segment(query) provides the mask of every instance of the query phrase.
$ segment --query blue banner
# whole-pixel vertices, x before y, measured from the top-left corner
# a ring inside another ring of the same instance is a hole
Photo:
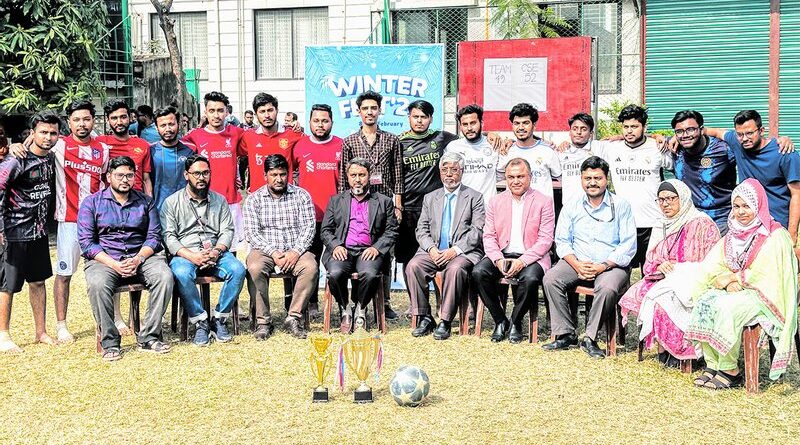
[[[444,47],[440,44],[420,45],[310,46],[306,47],[305,79],[306,107],[308,112],[313,104],[321,103],[330,105],[333,111],[333,134],[343,137],[358,131],[361,122],[355,102],[358,95],[370,89],[383,95],[382,114],[379,119],[380,129],[397,134],[409,129],[407,107],[413,101],[422,99],[431,103],[436,108],[430,129],[441,129],[443,120],[443,85]]]

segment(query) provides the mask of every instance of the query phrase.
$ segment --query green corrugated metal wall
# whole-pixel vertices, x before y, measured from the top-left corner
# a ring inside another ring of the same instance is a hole
[[[733,116],[740,110],[750,108],[758,110],[766,117],[768,110],[769,48],[769,0],[648,0],[646,4],[646,60],[645,95],[651,118],[650,129],[667,129],[675,112],[684,109],[696,109],[704,115],[707,126],[731,128]],[[796,34],[800,31],[796,28],[792,31]],[[800,41],[795,45],[800,48]]]
[[[780,97],[779,134],[789,136],[796,140],[800,139],[800,0],[781,0],[781,27],[780,35],[781,39],[780,78]]]

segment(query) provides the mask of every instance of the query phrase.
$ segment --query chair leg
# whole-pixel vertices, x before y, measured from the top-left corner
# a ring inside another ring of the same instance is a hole
[[[98,324],[96,327],[96,352],[102,354],[104,351],[101,344],[101,332],[100,327]]]
[[[591,295],[585,295],[584,298],[585,317],[584,318],[585,325],[584,327],[585,329],[588,324],[588,317],[592,307],[593,303],[593,296]]]
[[[201,299],[203,307],[207,314],[210,320],[212,316],[211,310],[210,295],[210,284],[201,284],[200,287]]]
[[[620,306],[615,304],[616,310],[616,318],[618,326],[618,334],[616,339],[617,343],[623,347],[625,346],[626,334],[626,327],[622,319]]]
[[[533,300],[529,312],[529,343],[538,343],[538,311],[539,301],[538,297],[539,289],[537,288],[534,292]]]
[[[385,276],[382,276],[381,281],[381,285],[373,301],[375,308],[376,324],[381,333],[385,335],[388,331],[385,316],[385,295],[384,295],[386,284],[385,280],[389,279]]]
[[[683,374],[691,374],[692,372],[692,360],[690,359],[685,359],[680,361],[680,369]]]
[[[129,292],[130,300],[130,319],[134,332],[137,337],[139,333],[141,324],[140,321],[140,311],[141,291],[133,291]]]
[[[251,296],[249,303],[250,317],[251,331],[255,331],[256,329],[256,312],[255,307],[256,309],[256,303],[255,296]]]
[[[606,333],[607,337],[606,350],[607,356],[612,357],[616,357],[617,353],[617,343],[616,341],[618,325],[616,318],[616,311],[614,311],[612,315],[607,316],[606,323]]]
[[[643,354],[644,350],[644,342],[643,340],[638,342],[637,351],[637,360],[640,362],[644,360]]]
[[[171,308],[170,327],[173,334],[178,332],[178,306],[179,294],[177,289],[175,289],[172,296],[171,303]]]
[[[475,317],[475,329],[474,334],[477,338],[481,336],[482,324],[484,310],[485,308],[482,300],[478,299]]]
[[[459,302],[459,323],[460,321],[459,330],[459,335],[469,335],[469,317],[468,313],[469,303],[469,289],[461,298]]]
[[[743,336],[742,343],[744,351],[745,373],[745,385],[747,393],[754,394],[759,392],[759,361],[758,340],[760,335],[761,329],[759,325],[753,326],[746,326],[743,331]]]
[[[436,273],[434,277],[434,282],[435,284],[434,289],[436,300],[437,316],[441,319],[441,312],[443,281],[440,273]]]
[[[188,323],[189,325],[188,316],[188,312],[182,302],[179,301],[180,327],[180,337],[181,341],[186,341],[188,337]]]
[[[232,321],[232,325],[233,335],[238,336],[240,331],[239,322],[239,309],[238,300],[234,302],[233,307],[231,313]]]
[[[330,332],[331,317],[332,303],[332,295],[328,283],[326,282],[324,293],[323,310],[323,332],[327,334]]]
[[[568,292],[567,296],[568,300],[568,304],[570,309],[571,318],[572,316],[574,326],[578,325],[579,298],[578,294],[574,292]]]

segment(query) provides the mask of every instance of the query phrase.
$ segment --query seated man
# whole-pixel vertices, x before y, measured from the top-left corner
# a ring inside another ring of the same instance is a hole
[[[187,311],[189,322],[196,326],[194,344],[200,346],[208,345],[210,334],[220,342],[228,342],[232,338],[226,326],[226,322],[243,286],[246,272],[241,262],[229,251],[233,238],[234,227],[229,207],[224,197],[208,188],[211,175],[210,166],[207,158],[194,154],[184,162],[187,186],[166,198],[160,212],[164,242],[171,257],[170,264],[180,296]],[[209,276],[214,276],[224,280],[213,318],[213,330],[209,328],[208,315],[204,309],[195,281],[198,274]]]
[[[113,361],[121,358],[120,335],[114,321],[113,294],[120,282],[134,280],[144,283],[150,292],[148,306],[138,338],[140,350],[164,354],[170,351],[169,345],[161,341],[162,319],[173,292],[173,276],[163,255],[153,255],[161,250],[161,230],[158,212],[152,199],[142,193],[132,189],[135,172],[135,165],[132,159],[126,156],[119,156],[110,161],[107,176],[108,187],[89,196],[82,202],[78,214],[78,239],[83,255],[86,259],[85,272],[89,297],[95,319],[100,328],[104,360]]]
[[[369,184],[372,165],[366,158],[355,157],[348,162],[345,170],[350,189],[333,196],[330,200],[326,209],[321,228],[321,238],[325,247],[322,260],[328,272],[330,291],[342,308],[341,329],[342,333],[350,333],[355,316],[355,327],[365,327],[365,309],[372,296],[382,284],[382,273],[384,262],[396,240],[398,227],[392,200],[381,193],[370,193]],[[351,273],[358,272],[358,285],[353,296],[353,304],[347,305],[347,286]]]
[[[473,280],[480,297],[492,316],[496,326],[491,338],[492,342],[501,342],[507,335],[511,344],[523,341],[522,321],[534,298],[545,272],[551,265],[549,251],[553,243],[554,223],[553,199],[531,188],[531,171],[529,163],[520,157],[507,162],[505,176],[508,186],[507,190],[490,200],[487,209],[482,242],[487,256],[474,267]],[[510,322],[500,301],[506,296],[500,293],[498,288],[499,280],[504,277],[517,279],[518,284],[514,292],[514,306]]]
[[[255,314],[257,326],[253,336],[258,340],[266,340],[273,332],[269,302],[269,275],[274,272],[294,275],[296,281],[284,327],[295,338],[306,338],[307,334],[301,321],[302,314],[315,288],[315,282],[318,278],[318,268],[313,254],[309,251],[314,235],[315,227],[314,208],[309,192],[288,183],[288,162],[283,155],[273,154],[264,158],[265,184],[247,197],[243,209],[245,237],[251,246],[246,262],[250,298],[255,300]]]
[[[416,229],[416,236],[420,247],[405,268],[405,277],[412,304],[412,316],[419,317],[417,328],[411,333],[416,338],[433,332],[434,339],[441,340],[449,338],[452,320],[455,316],[458,299],[466,295],[469,289],[469,279],[472,268],[483,257],[482,240],[482,231],[484,223],[484,207],[482,194],[462,184],[461,179],[465,162],[460,154],[452,152],[443,155],[439,163],[440,176],[444,187],[424,195],[422,210]],[[441,321],[434,332],[435,324],[428,299],[428,282],[439,271],[443,271],[442,288]]]
[[[630,271],[629,265],[636,252],[636,227],[630,204],[623,199],[607,191],[609,164],[598,156],[592,156],[581,164],[582,185],[586,195],[580,199],[575,199],[565,204],[560,214],[555,237],[557,254],[561,259],[544,277],[543,283],[550,310],[552,331],[556,341],[543,345],[544,350],[564,350],[578,345],[576,326],[569,309],[568,293],[581,283],[594,287],[594,303],[587,317],[586,334],[580,346],[591,358],[604,358],[605,354],[596,343],[597,334],[606,314],[616,310],[617,302],[628,286]]]

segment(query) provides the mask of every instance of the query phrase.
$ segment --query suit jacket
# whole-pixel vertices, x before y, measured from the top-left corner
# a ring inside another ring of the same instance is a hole
[[[368,197],[368,206],[370,237],[372,244],[384,258],[388,255],[396,240],[398,232],[398,223],[394,214],[394,205],[391,199],[380,193],[370,193]],[[331,197],[325,212],[321,226],[320,236],[325,248],[322,258],[323,263],[327,263],[331,256],[334,248],[345,245],[349,227],[352,194],[347,190]]]
[[[485,214],[482,194],[462,184],[458,190],[451,228],[450,243],[452,247],[458,247],[466,258],[475,265],[483,256],[482,238]],[[417,253],[423,253],[439,245],[446,190],[444,187],[424,195],[422,210],[416,230],[416,237],[420,247]]]
[[[553,199],[535,190],[529,188],[523,196],[523,243],[526,250],[520,258],[527,266],[537,261],[545,271],[551,266],[549,251],[554,239],[555,223],[553,205]],[[506,190],[489,201],[483,235],[483,240],[486,256],[494,262],[504,257],[502,250],[506,248],[510,241],[512,222],[512,194],[510,190]]]

